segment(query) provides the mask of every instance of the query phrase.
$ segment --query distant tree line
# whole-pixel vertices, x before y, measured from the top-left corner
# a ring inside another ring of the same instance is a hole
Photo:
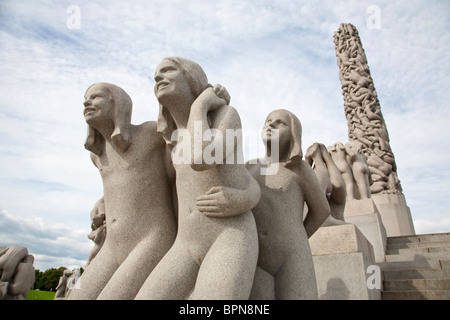
[[[34,289],[46,291],[55,291],[60,279],[63,275],[63,272],[68,268],[62,267],[57,268],[59,269],[53,268],[48,269],[43,272],[39,270],[35,270],[35,280]],[[82,274],[84,270],[80,267],[80,273]]]

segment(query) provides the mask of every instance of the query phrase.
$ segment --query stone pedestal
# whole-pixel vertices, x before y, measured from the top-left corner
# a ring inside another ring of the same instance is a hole
[[[319,297],[322,300],[381,300],[381,288],[377,289],[369,289],[367,283],[367,278],[373,274],[367,272],[367,267],[375,265],[375,259],[372,246],[369,242],[354,224],[345,224],[345,225],[322,227],[310,238],[310,244],[312,252],[316,275]]]
[[[405,198],[403,194],[373,194],[372,198],[381,215],[382,221],[386,229],[387,236],[390,237],[398,236],[415,235],[415,231],[409,207],[407,206]]]
[[[358,228],[372,245],[376,262],[385,262],[385,256],[387,239],[387,235],[385,227],[383,224],[382,219],[377,207],[372,199],[366,199],[364,200],[351,200],[346,202],[344,217],[345,221],[356,225]]]

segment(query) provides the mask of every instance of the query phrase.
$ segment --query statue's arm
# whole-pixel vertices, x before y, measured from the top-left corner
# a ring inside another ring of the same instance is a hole
[[[335,203],[340,204],[345,203],[346,199],[346,194],[345,183],[343,179],[342,175],[340,171],[333,160],[326,147],[322,143],[320,146],[321,155],[325,162],[327,167],[331,183],[333,185],[333,189],[331,193],[331,198]]]
[[[227,105],[227,101],[229,101],[229,95],[225,88],[217,84],[214,88],[210,87],[204,90],[194,102],[191,107],[187,128],[191,138],[191,165],[194,170],[201,171],[209,169],[219,164],[225,163],[227,151],[234,151],[226,149],[226,133],[227,129],[236,130],[241,129],[241,124],[239,116],[235,109]],[[206,148],[218,152],[222,151],[220,155],[215,154],[214,159],[208,154],[204,153]]]
[[[308,238],[313,235],[331,213],[331,211],[326,197],[312,168],[306,164],[303,160],[299,165],[299,170],[297,171],[299,175],[297,179],[303,193],[308,209],[307,215],[304,221],[304,225]]]
[[[210,217],[229,217],[245,213],[249,211],[258,204],[261,196],[261,190],[259,184],[253,177],[249,175],[247,181],[246,189],[242,190],[223,186],[211,188],[207,193],[197,198],[196,204],[199,211]]]

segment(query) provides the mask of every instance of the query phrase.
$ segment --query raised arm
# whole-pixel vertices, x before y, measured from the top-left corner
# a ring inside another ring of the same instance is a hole
[[[227,130],[241,130],[241,124],[240,117],[235,109],[227,105],[229,99],[229,95],[223,87],[217,85],[213,88],[210,87],[204,90],[191,106],[190,114],[187,126],[188,131],[192,140],[191,147],[191,165],[193,169],[199,171],[206,170],[218,164],[226,163],[227,153],[234,152],[234,148],[226,148],[226,138]],[[224,91],[228,96],[224,96]],[[214,151],[214,156],[212,156],[212,151]]]

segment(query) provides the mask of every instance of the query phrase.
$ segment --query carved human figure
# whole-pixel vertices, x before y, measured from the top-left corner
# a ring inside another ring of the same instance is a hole
[[[349,138],[350,138],[354,141],[356,140],[364,145],[368,148],[372,148],[374,142],[368,139],[366,132],[367,131],[365,127],[355,124],[357,125],[352,126],[353,131],[349,134]]]
[[[373,184],[370,187],[371,193],[379,193],[388,188],[388,178],[390,173],[392,169],[392,166],[379,157],[375,152],[371,152],[369,156],[368,156],[366,160],[370,170],[371,174],[371,179],[373,180]]]
[[[347,154],[345,150],[345,146],[340,142],[338,142],[327,148],[334,162],[339,169],[342,177],[344,181],[346,189],[346,196],[348,200],[355,200],[355,182],[353,176],[352,169],[349,164],[347,160]]]
[[[75,269],[74,269],[72,273],[67,280],[67,282],[65,292],[65,297],[68,297],[73,289],[77,289],[80,285],[81,287],[81,283],[78,283],[79,280],[81,276],[81,272],[79,268]]]
[[[345,144],[345,148],[347,155],[347,160],[352,169],[353,176],[360,195],[360,199],[367,199],[371,197],[370,188],[370,172],[366,162],[366,157],[362,152],[359,144],[353,141],[350,141]]]
[[[17,265],[15,273],[14,278],[10,283],[8,289],[8,294],[10,297],[10,299],[17,300],[25,300],[29,292],[33,287],[35,282],[35,269],[33,265],[34,259],[34,255],[28,255]]]
[[[322,226],[339,225],[344,223],[344,211],[346,199],[346,187],[341,173],[328,152],[327,148],[322,144],[316,142],[308,148],[305,154],[305,161],[312,167],[318,179],[323,191],[326,195],[330,206],[331,214],[326,220]]]
[[[88,88],[85,95],[84,110],[85,119],[88,125],[88,134],[85,146],[91,153],[91,159],[99,171],[103,181],[104,201],[106,216],[106,238],[101,249],[80,278],[80,285],[69,293],[68,299],[133,299],[149,274],[171,246],[176,236],[176,224],[172,204],[172,191],[166,171],[166,147],[164,141],[157,132],[157,124],[153,120],[139,125],[131,125],[132,101],[126,92],[118,86],[107,83],[97,83]]]
[[[261,201],[252,209],[257,224],[259,245],[259,257],[252,291],[251,299],[317,299],[318,295],[313,261],[308,239],[322,224],[330,214],[330,210],[326,197],[312,168],[302,159],[301,138],[301,123],[293,113],[283,109],[270,112],[263,127],[263,139],[266,145],[266,158],[249,161],[246,166],[258,182],[261,188]],[[303,214],[305,203],[308,207],[308,213],[304,221]],[[270,174],[261,174],[265,168]]]
[[[100,250],[106,238],[106,226],[105,209],[104,198],[102,197],[94,206],[90,213],[91,219],[91,226],[92,232],[88,236],[94,243],[94,247],[91,249],[86,267],[87,267],[92,260],[93,260]]]
[[[18,264],[19,264],[21,260],[25,258],[28,254],[28,249],[17,245],[13,245],[8,247],[3,248],[0,252],[0,267],[1,275],[0,280],[7,282],[11,280]]]
[[[9,247],[0,247],[0,300],[25,300],[28,293],[34,285],[35,279],[35,275],[33,263],[34,261],[34,257],[28,254],[28,249],[17,245],[13,245]]]
[[[174,161],[178,202],[178,234],[173,246],[150,275],[135,299],[184,299],[188,297],[192,299],[248,299],[252,286],[258,254],[257,231],[251,208],[258,202],[260,195],[260,188],[241,163],[225,161],[227,149],[235,155],[240,151],[236,143],[231,149],[222,147],[226,139],[214,139],[206,144],[202,141],[194,140],[198,136],[202,137],[210,129],[217,136],[226,137],[226,129],[238,132],[241,128],[240,118],[236,110],[219,97],[225,90],[220,86],[210,87],[205,73],[197,63],[184,58],[173,57],[163,59],[157,67],[155,74],[155,94],[160,104],[160,116],[158,122],[158,129],[172,149],[173,156],[181,152],[191,154],[183,161]],[[215,160],[211,163],[204,158],[206,148],[215,149]],[[200,152],[190,152],[196,142]]]
[[[68,280],[71,274],[71,272],[69,269],[65,269],[63,272],[63,274],[60,278],[57,287],[55,288],[56,292],[54,298],[54,300],[64,300],[66,297],[66,291]]]

